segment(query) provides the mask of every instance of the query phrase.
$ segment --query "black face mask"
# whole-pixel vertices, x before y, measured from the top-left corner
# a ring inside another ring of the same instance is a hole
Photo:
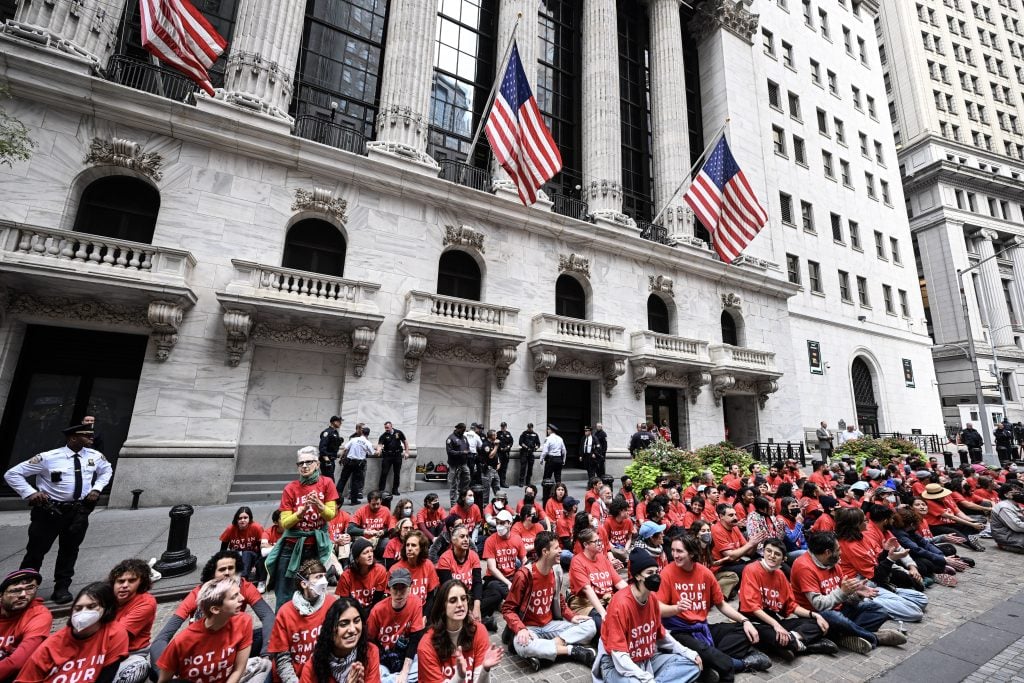
[[[651,592],[656,592],[659,590],[661,583],[661,576],[658,574],[653,574],[648,576],[644,580],[644,586]]]
[[[523,500],[524,504],[529,504],[533,503],[535,496],[533,495],[524,495]]]
[[[628,491],[632,491],[633,489],[633,485],[631,484],[628,484],[624,485],[624,490]]]
[[[435,501],[431,503],[430,503],[429,507],[434,510],[438,509],[439,507],[439,501]]]

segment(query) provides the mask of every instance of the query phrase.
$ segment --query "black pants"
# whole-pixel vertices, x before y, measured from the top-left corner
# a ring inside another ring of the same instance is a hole
[[[333,480],[334,480],[336,467],[337,457],[331,457],[325,458],[321,457],[320,464],[320,470],[321,474]]]
[[[670,634],[681,644],[694,650],[699,654],[705,667],[710,667],[718,673],[722,681],[734,681],[735,670],[733,664],[733,659],[742,659],[749,655],[753,647],[743,631],[742,625],[732,622],[708,624],[715,645],[711,646],[682,631],[674,631]]]
[[[485,581],[482,589],[481,606],[481,616],[486,617],[495,613],[500,607],[507,596],[509,589],[503,582],[489,576]]]
[[[532,479],[534,459],[533,452],[521,450],[520,453],[519,480],[519,486],[523,487],[528,484],[532,484]]]
[[[350,500],[350,504],[355,505],[361,496],[364,483],[366,468],[366,459],[360,460],[345,458],[342,463],[342,469],[337,484],[337,488],[339,499],[343,499],[344,487],[351,477]]]
[[[605,455],[594,452],[587,457],[587,462],[588,480],[593,478],[596,476],[601,477],[605,476]]]
[[[40,569],[45,556],[50,550],[55,540],[59,540],[59,544],[54,573],[54,582],[56,588],[67,588],[71,584],[80,546],[84,539],[88,528],[89,517],[92,507],[80,504],[56,504],[52,507],[32,507],[26,552],[19,568]]]
[[[497,471],[500,481],[500,486],[503,488],[507,488],[507,477],[510,455],[508,451],[499,450],[498,456],[499,460]]]
[[[385,487],[389,469],[393,468],[392,483],[391,494],[398,494],[399,490],[399,484],[403,458],[400,454],[396,456],[390,455],[383,455],[381,459],[381,471],[378,480],[378,490],[383,492],[387,490]]]
[[[788,631],[794,632],[800,635],[805,645],[815,642],[824,635],[814,618],[803,618],[793,617],[783,619],[777,619],[780,625]],[[756,647],[766,654],[777,656],[781,650],[789,649],[795,652],[797,649],[791,638],[788,647],[778,644],[774,628],[756,620],[751,620],[759,635],[759,641]]]
[[[559,458],[557,462],[551,458],[546,458],[544,464],[544,468],[543,479],[545,480],[553,478],[556,483],[561,481],[562,470],[564,462]]]

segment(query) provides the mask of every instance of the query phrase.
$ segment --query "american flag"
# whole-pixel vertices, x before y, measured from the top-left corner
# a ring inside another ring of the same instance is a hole
[[[215,93],[207,71],[226,48],[227,42],[188,0],[139,0],[142,46],[160,60],[187,75],[212,97]]]
[[[731,263],[755,237],[768,219],[767,214],[758,201],[744,174],[737,164],[723,135],[683,198],[700,220],[711,231],[713,245],[724,262]]]
[[[508,65],[485,127],[485,133],[497,160],[516,184],[521,201],[528,206],[536,202],[538,189],[562,169],[562,160],[555,142],[544,122],[521,62],[517,46],[514,42]]]

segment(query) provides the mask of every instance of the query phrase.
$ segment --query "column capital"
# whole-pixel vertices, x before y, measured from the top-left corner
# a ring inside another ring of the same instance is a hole
[[[697,7],[696,14],[689,25],[691,32],[698,43],[717,31],[723,29],[727,30],[748,43],[753,44],[753,36],[757,29],[759,21],[759,15],[751,12],[746,7],[748,3],[744,0],[706,0]]]
[[[998,239],[998,232],[994,230],[990,229],[979,229],[971,235],[974,237],[979,238],[986,241],[992,242]]]

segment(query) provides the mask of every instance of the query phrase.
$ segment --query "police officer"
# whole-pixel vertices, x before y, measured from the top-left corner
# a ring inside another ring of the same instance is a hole
[[[380,475],[378,481],[378,490],[387,491],[385,487],[389,469],[393,468],[391,495],[395,496],[399,495],[399,486],[402,462],[409,454],[407,440],[403,432],[394,428],[392,422],[388,421],[384,425],[385,431],[380,435],[376,449],[376,454],[382,458]]]
[[[338,416],[331,416],[329,423],[329,427],[320,433],[319,448],[320,470],[322,474],[333,480],[340,447],[343,441],[338,430],[343,422],[342,418]]]
[[[483,447],[483,425],[473,421],[470,427],[470,430],[465,433],[465,437],[469,444],[471,455],[467,463],[470,473],[471,483],[480,483],[481,479],[479,464],[480,452]]]
[[[534,453],[540,448],[541,444],[539,435],[535,432],[533,423],[528,423],[527,428],[521,434],[519,438],[520,453],[519,486],[522,487],[532,484],[532,475],[534,459]]]
[[[468,490],[471,482],[468,461],[475,457],[475,451],[471,451],[470,445],[466,437],[466,423],[458,423],[454,428],[453,433],[446,439],[446,449],[448,469],[448,482],[450,490],[450,503],[453,507],[458,499],[460,491]]]
[[[67,440],[66,446],[38,454],[8,470],[3,477],[8,485],[32,507],[26,552],[20,567],[39,570],[46,554],[51,548],[55,540],[59,539],[59,547],[55,565],[53,601],[59,604],[70,603],[73,598],[69,591],[80,546],[87,532],[89,515],[94,508],[102,490],[112,479],[112,467],[103,455],[93,449],[93,424],[80,424],[62,430]],[[30,477],[35,477],[35,488],[29,482]]]
[[[497,472],[499,476],[500,484],[501,488],[507,488],[507,474],[511,449],[515,443],[515,439],[511,433],[507,428],[507,422],[501,422],[501,428],[496,434],[499,447],[498,453],[499,463]]]

